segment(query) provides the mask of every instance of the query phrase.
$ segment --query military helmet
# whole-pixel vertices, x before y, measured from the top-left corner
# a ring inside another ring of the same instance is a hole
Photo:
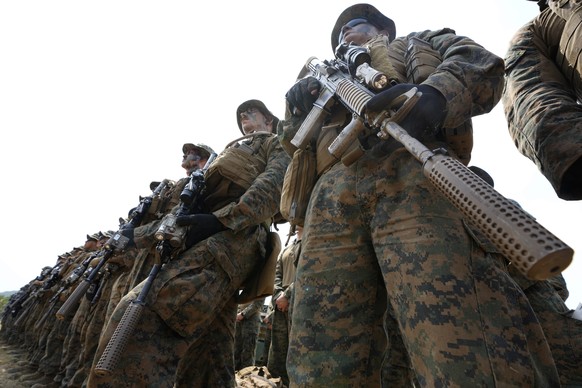
[[[87,234],[86,239],[86,241],[93,240],[93,241],[97,241],[101,238],[100,237],[101,232],[96,232],[91,235]]]
[[[334,52],[339,43],[339,38],[342,27],[351,20],[360,18],[366,20],[380,30],[386,30],[389,34],[389,40],[392,41],[396,35],[396,29],[394,21],[384,15],[371,5],[362,3],[353,5],[345,9],[338,18],[333,28],[331,35],[331,45]]]
[[[184,154],[193,149],[197,150],[199,152],[201,157],[208,159],[212,153],[214,153],[213,149],[210,147],[204,144],[199,143],[195,145],[196,144],[189,143],[185,143],[183,146],[182,150]]]
[[[264,116],[268,118],[272,118],[272,124],[273,132],[275,132],[279,119],[275,115],[270,112],[262,101],[254,99],[250,99],[240,104],[236,111],[236,117],[238,126],[240,131],[244,134],[241,123],[241,119],[240,114],[248,109],[253,107],[258,109]]]

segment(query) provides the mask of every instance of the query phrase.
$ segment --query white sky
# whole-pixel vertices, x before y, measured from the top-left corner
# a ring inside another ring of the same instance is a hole
[[[183,142],[206,143],[219,152],[231,140],[240,135],[235,120],[235,110],[241,102],[251,98],[261,99],[279,118],[283,116],[285,94],[309,56],[331,59],[330,32],[339,13],[354,2],[345,0],[280,2],[276,1],[206,2],[182,1],[53,1],[0,1],[0,202],[2,206],[0,270],[0,291],[17,290],[38,274],[43,266],[55,264],[57,256],[83,244],[86,234],[118,228],[118,219],[138,203],[140,195],[149,195],[149,182],[166,178],[177,180],[185,174],[180,166]],[[532,163],[517,152],[509,137],[500,103],[490,114],[475,119],[475,144],[472,163],[490,171],[499,192],[517,201],[540,222],[577,252],[571,265],[564,273],[570,290],[569,307],[574,308],[582,301],[582,286],[578,280],[582,266],[580,232],[582,202],[561,201]],[[450,27],[503,57],[514,31],[538,13],[537,3],[524,0],[502,0],[482,2],[418,0],[414,2],[376,2],[375,6],[396,21],[398,36],[420,30]]]

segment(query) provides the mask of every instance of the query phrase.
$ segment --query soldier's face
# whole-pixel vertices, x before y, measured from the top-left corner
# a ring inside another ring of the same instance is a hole
[[[263,113],[256,108],[250,108],[240,113],[240,119],[242,129],[245,134],[248,134],[259,131],[266,131],[270,132],[271,128],[269,124],[267,124],[267,120]]]
[[[362,45],[375,36],[379,34],[378,29],[373,25],[368,22],[364,19],[353,19],[344,25],[340,31],[339,43],[351,43],[357,45]]]
[[[186,170],[188,175],[190,175],[194,171],[203,167],[205,165],[201,163],[203,160],[196,150],[189,150],[185,155],[184,153],[181,166]],[[204,162],[205,164],[205,159]]]

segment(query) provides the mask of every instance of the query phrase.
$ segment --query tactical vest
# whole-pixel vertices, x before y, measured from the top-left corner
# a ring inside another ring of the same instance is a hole
[[[420,38],[416,36],[395,39],[387,48],[388,53],[387,56],[391,62],[391,66],[401,75],[398,78],[399,82],[407,82],[417,84],[424,82],[437,68],[442,62],[442,58],[440,54],[437,50],[433,49],[429,41]],[[450,148],[461,162],[466,165],[469,163],[473,146],[473,130],[470,118],[457,128],[442,128],[442,134],[446,143],[449,144]],[[372,63],[381,68],[386,65],[382,65],[383,59],[378,60],[374,58],[374,51],[371,51]],[[444,29],[432,32],[435,36],[444,33],[454,33],[449,29]],[[374,47],[374,39],[367,43]]]
[[[222,207],[231,202],[236,202],[251,185],[258,176],[265,170],[266,162],[259,153],[264,142],[276,135],[266,132],[258,132],[245,137],[249,138],[241,143],[235,141],[228,145],[224,151],[218,156],[209,168],[205,175],[207,195],[205,199],[205,207],[210,211],[214,211]]]

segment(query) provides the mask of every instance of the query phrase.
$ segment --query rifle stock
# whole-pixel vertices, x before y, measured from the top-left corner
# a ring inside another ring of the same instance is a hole
[[[571,263],[574,253],[572,249],[541,225],[530,215],[495,190],[459,161],[442,153],[431,151],[394,121],[395,116],[400,117],[407,113],[398,112],[382,112],[369,124],[380,129],[378,136],[383,139],[391,137],[403,145],[416,159],[422,163],[423,173],[437,189],[477,227],[481,230],[518,270],[530,279],[541,280],[554,276],[562,271]],[[324,90],[333,90],[335,99],[348,108],[354,116],[351,123],[344,128],[329,148],[329,152],[339,159],[365,126],[364,106],[373,94],[365,89],[348,74],[342,71],[342,67],[335,61],[320,62],[317,58],[310,58],[306,66],[321,83]],[[415,101],[421,95],[415,91],[405,98]],[[405,102],[405,110],[411,108]]]

